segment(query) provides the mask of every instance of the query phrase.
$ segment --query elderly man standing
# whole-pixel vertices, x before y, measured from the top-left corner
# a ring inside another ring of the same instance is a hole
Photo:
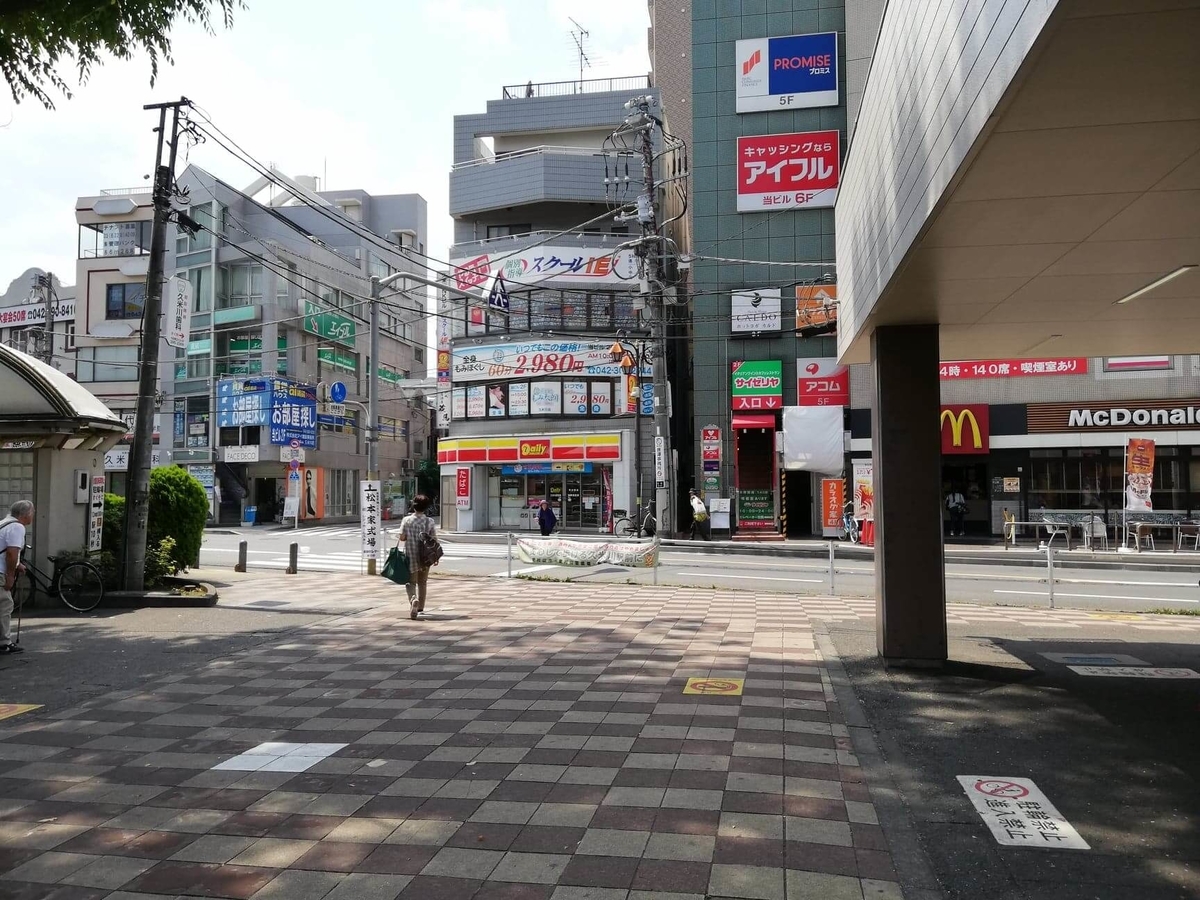
[[[34,519],[34,504],[26,499],[13,504],[9,515],[0,521],[0,653],[19,653],[24,649],[12,640],[11,617],[14,608],[13,591],[17,577],[25,568],[20,562],[20,555],[25,545],[26,529]]]

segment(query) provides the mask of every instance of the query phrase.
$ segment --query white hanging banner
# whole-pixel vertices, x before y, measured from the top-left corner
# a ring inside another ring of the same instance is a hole
[[[179,349],[186,348],[190,335],[190,320],[192,305],[192,287],[189,280],[173,276],[167,284],[167,295],[165,307],[165,322],[166,340],[169,346]]]
[[[839,406],[800,406],[796,407],[785,407],[783,411],[783,465],[785,470],[802,470],[840,477],[844,466],[843,408]]]
[[[362,480],[360,484],[360,494],[362,553],[365,557],[377,557],[381,548],[380,522],[381,514],[381,483],[377,480]]]

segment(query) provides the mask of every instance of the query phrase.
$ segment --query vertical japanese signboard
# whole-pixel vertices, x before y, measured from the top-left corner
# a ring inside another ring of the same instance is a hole
[[[842,531],[841,524],[844,501],[844,481],[840,478],[826,478],[821,480],[822,535],[828,537],[838,537]]]
[[[104,474],[92,476],[89,504],[88,552],[101,551],[102,541],[104,506],[104,498],[106,479]]]
[[[362,552],[364,556],[377,557],[380,549],[381,484],[379,480],[365,480],[360,482],[360,493]]]
[[[1133,438],[1128,441],[1126,453],[1126,500],[1125,509],[1129,511],[1149,511],[1153,508],[1151,498],[1155,452],[1155,441],[1142,438]]]
[[[317,407],[316,386],[277,379],[272,379],[270,405],[270,443],[274,445],[287,445],[297,440],[301,448],[316,449]]]
[[[192,305],[192,286],[189,280],[174,276],[167,285],[167,299],[165,320],[166,340],[169,346],[179,349],[186,348],[190,335],[190,320]]]
[[[834,207],[840,176],[840,139],[838,130],[812,132],[742,137],[737,138],[737,190],[736,207],[738,212],[776,211],[782,209]]]
[[[704,477],[702,484],[706,495],[720,492],[720,472],[722,456],[721,431],[719,427],[713,424],[702,427],[701,436],[701,449],[702,469]]]
[[[456,471],[456,508],[461,509],[471,509],[471,467],[459,467]]]
[[[783,408],[782,391],[782,362],[778,360],[758,360],[732,362],[731,389],[731,405],[733,410],[774,410]]]
[[[663,489],[667,487],[667,473],[666,450],[665,438],[661,435],[656,435],[654,439],[654,455],[655,485],[656,489]]]

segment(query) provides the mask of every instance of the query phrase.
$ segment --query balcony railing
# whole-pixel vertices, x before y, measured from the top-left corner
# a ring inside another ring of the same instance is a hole
[[[139,194],[150,194],[154,191],[152,186],[139,186],[135,187],[111,189],[102,189],[99,194],[107,196],[121,196]]]
[[[588,156],[600,156],[604,153],[598,148],[541,145],[514,151],[509,151],[456,163],[452,167],[452,171],[456,171],[482,165],[488,165],[503,161],[544,154]]]
[[[630,76],[618,78],[581,80],[540,83],[529,82],[523,85],[509,85],[502,88],[504,99],[515,99],[566,96],[582,93],[592,93],[645,90],[651,87],[650,76]]]
[[[454,243],[455,253],[468,253],[485,250],[502,249],[507,246],[513,249],[520,249],[527,244],[546,240],[562,233],[556,231],[542,230],[522,234],[508,235]],[[614,246],[632,239],[630,235],[599,232],[572,232],[561,236],[556,242],[556,246],[573,243],[590,246]]]

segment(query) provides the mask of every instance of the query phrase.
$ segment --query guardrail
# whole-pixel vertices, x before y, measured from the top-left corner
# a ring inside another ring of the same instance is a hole
[[[629,90],[630,91],[644,90],[652,87],[650,76],[628,76],[617,78],[577,80],[543,83],[528,82],[524,84],[508,85],[502,87],[502,99],[518,99],[563,96],[581,93],[597,93]]]

